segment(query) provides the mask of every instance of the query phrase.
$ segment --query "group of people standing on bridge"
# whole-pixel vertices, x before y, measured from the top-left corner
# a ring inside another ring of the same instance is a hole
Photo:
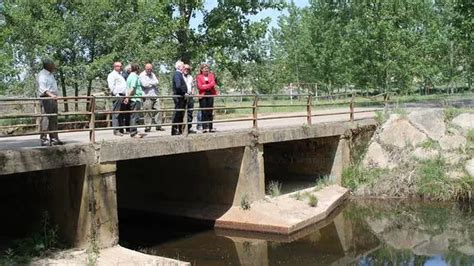
[[[140,66],[135,63],[128,65],[123,71],[121,62],[114,62],[112,71],[108,74],[107,81],[111,95],[115,96],[113,103],[113,111],[135,111],[130,113],[112,113],[112,124],[115,136],[122,136],[129,133],[131,137],[142,138],[146,132],[150,132],[153,124],[158,132],[166,130],[161,126],[163,122],[163,114],[160,110],[159,87],[159,81],[153,70],[153,66],[150,62],[144,65],[144,70],[140,73]],[[199,107],[204,109],[197,113],[197,130],[204,133],[215,132],[212,125],[214,100],[213,95],[217,95],[217,85],[214,73],[210,72],[209,65],[205,63],[201,64],[196,79],[192,78],[190,65],[178,61],[175,65],[175,70],[172,80],[172,87],[173,93],[174,109],[182,109],[173,113],[172,123],[176,124],[183,123],[184,115],[183,109],[188,108],[187,122],[191,123],[193,119],[194,97],[199,98]],[[48,140],[47,134],[41,133],[40,138],[41,146],[60,145],[64,144],[58,137],[58,121],[57,117],[58,109],[57,97],[59,96],[58,88],[54,73],[56,69],[54,62],[46,58],[43,62],[43,68],[39,73],[37,77],[38,95],[44,99],[40,100],[42,113],[47,114],[41,118],[41,132],[50,131]],[[189,123],[188,128],[184,129],[184,125],[173,125],[171,129],[171,135],[180,135],[186,130],[190,133],[197,133]],[[137,127],[142,113],[145,126],[145,133],[139,133]]]
[[[160,100],[157,96],[160,95],[158,86],[159,82],[156,76],[153,72],[153,65],[149,63],[145,65],[145,70],[139,73],[140,66],[135,63],[128,66],[123,71],[121,62],[114,62],[112,71],[108,76],[108,86],[112,95],[118,97],[114,99],[113,108],[114,111],[122,111],[133,110],[132,114],[126,113],[116,113],[112,114],[112,124],[114,128],[121,127],[130,127],[129,130],[119,129],[114,129],[114,135],[121,136],[129,133],[131,137],[141,138],[146,134],[138,132],[136,126],[140,118],[140,113],[144,113],[144,124],[148,125],[145,129],[145,133],[151,131],[151,126],[154,122],[157,131],[164,131],[161,125],[163,122]],[[195,80],[191,74],[191,66],[180,61],[175,64],[175,71],[172,80],[172,86],[173,94],[180,97],[173,97],[174,109],[188,109],[187,118],[188,123],[193,121],[194,96],[198,95],[200,108],[213,108],[214,102],[212,95],[217,95],[217,87],[215,76],[209,69],[209,65],[204,63],[200,65],[200,71]],[[197,129],[205,133],[214,131],[212,123],[213,117],[213,113],[212,109],[205,109],[198,112],[197,118],[198,124]],[[188,124],[188,128],[184,129],[184,125],[173,125],[171,129],[171,135],[180,135],[186,130],[190,133],[196,133],[191,124]],[[174,124],[183,123],[184,115],[184,110],[174,111],[172,122]]]

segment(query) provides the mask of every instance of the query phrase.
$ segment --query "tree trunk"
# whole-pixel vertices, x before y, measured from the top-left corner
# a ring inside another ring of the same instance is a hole
[[[74,93],[75,97],[78,97],[79,95],[79,87],[77,81],[74,81],[73,84],[74,89]],[[75,111],[77,112],[79,110],[77,98],[75,101]]]
[[[89,79],[88,82],[87,92],[87,96],[90,96],[91,95],[92,87],[92,79]],[[89,111],[91,106],[89,101],[88,100],[86,110]]]
[[[63,97],[67,97],[67,92],[65,79],[64,74],[64,73],[60,68],[59,73],[59,74],[61,86]],[[64,100],[64,110],[65,112],[69,112],[68,104],[67,100]],[[67,115],[66,118],[67,120]]]
[[[179,20],[180,28],[176,31],[178,42],[179,42],[178,49],[179,55],[182,61],[186,64],[190,64],[191,56],[189,49],[189,24],[192,13],[194,9],[193,8],[192,4],[182,3],[179,5],[180,21]]]

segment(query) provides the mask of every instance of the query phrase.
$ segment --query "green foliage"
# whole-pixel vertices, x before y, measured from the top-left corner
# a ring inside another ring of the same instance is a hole
[[[395,113],[399,115],[400,118],[405,119],[408,117],[408,111],[406,109],[397,107],[394,111]]]
[[[249,210],[251,207],[251,205],[248,194],[246,192],[241,198],[241,200],[240,205],[242,210]]]
[[[318,203],[318,199],[317,198],[314,194],[310,194],[308,197],[308,202],[309,206],[314,207],[316,207]]]
[[[49,1],[5,0],[0,10],[1,24],[0,39],[3,43],[0,52],[0,92],[21,93],[18,89],[27,85],[26,94],[35,95],[34,75],[41,67],[38,63],[43,56],[55,58],[58,66],[58,83],[65,97],[70,89],[76,94],[90,94],[95,83],[99,88],[104,86],[107,73],[111,71],[113,61],[118,60],[127,63],[131,62],[160,64],[166,72],[172,71],[174,63],[177,59],[195,63],[203,61],[208,61],[219,66],[219,71],[227,70],[234,79],[247,75],[244,64],[262,62],[261,57],[266,51],[260,44],[267,31],[269,18],[256,20],[251,17],[268,8],[280,9],[285,6],[279,1],[219,1],[216,6],[207,10],[203,0],[181,1],[137,1],[130,3],[118,4],[112,1],[94,1],[94,5],[78,1]],[[196,29],[190,26],[190,19],[196,16],[196,12],[203,13],[203,20]],[[260,83],[268,88],[268,82],[272,75],[266,75],[269,64],[260,64],[264,78]],[[26,78],[20,77],[19,73],[26,74]]]
[[[410,1],[402,3],[398,1],[381,1],[374,3],[363,3],[355,1],[310,1],[309,7],[299,8],[290,3],[287,14],[279,18],[279,28],[272,31],[274,42],[273,51],[275,68],[280,70],[282,83],[318,83],[320,91],[333,92],[340,89],[346,89],[350,83],[356,89],[365,93],[390,91],[406,94],[410,93],[417,88],[421,91],[429,92],[435,86],[446,86],[452,94],[454,86],[463,86],[467,83],[470,89],[472,81],[473,53],[471,34],[472,28],[472,4],[467,1]]]
[[[19,239],[14,241],[12,247],[8,248],[0,259],[0,265],[28,264],[33,258],[45,256],[60,247],[61,247],[58,236],[58,228],[51,225],[49,214],[45,212],[42,217],[40,230],[34,233],[29,238]]]
[[[329,186],[330,185],[335,184],[335,177],[331,176],[324,176],[317,179],[314,187],[314,191],[318,191],[325,187]]]
[[[438,141],[429,138],[420,144],[418,145],[424,149],[428,150],[432,149],[436,149],[436,150],[440,149],[440,145],[439,145]]]
[[[445,122],[449,123],[450,122],[458,115],[462,112],[458,109],[453,107],[449,107],[444,109],[444,118]]]
[[[282,184],[277,181],[275,181],[271,180],[267,188],[267,194],[271,196],[272,197],[276,197],[280,195],[281,195],[281,188]]]
[[[86,249],[87,259],[87,265],[96,265],[97,263],[97,261],[100,255],[100,252],[99,247],[97,243],[97,237],[95,236],[91,236],[89,242],[88,248]]]
[[[467,132],[467,133],[466,137],[468,142],[473,143],[474,143],[474,129],[469,129]]]
[[[369,184],[373,183],[376,179],[385,174],[388,170],[376,168],[372,169],[366,169],[361,166],[357,165],[358,166],[352,166],[345,169],[342,174],[342,186],[349,188],[353,191],[359,187],[360,185]]]
[[[303,195],[299,192],[297,192],[293,194],[289,197],[295,198],[294,199],[298,200],[298,201],[303,199]]]
[[[388,112],[382,111],[376,111],[375,113],[376,117],[375,115],[375,120],[376,120],[378,124],[382,124],[386,121],[388,120],[389,116]]]
[[[445,174],[447,166],[441,158],[433,160],[429,160],[423,163],[418,169],[418,177],[417,181],[418,193],[425,198],[435,200],[449,200],[466,198],[474,189],[474,180],[466,175],[458,179],[453,179]]]

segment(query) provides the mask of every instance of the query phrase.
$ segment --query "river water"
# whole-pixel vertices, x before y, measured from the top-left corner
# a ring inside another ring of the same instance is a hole
[[[334,212],[327,220],[289,236],[269,235],[212,229],[212,224],[197,223],[189,220],[166,219],[158,216],[128,215],[120,220],[121,245],[150,254],[174,258],[189,262],[193,265],[474,265],[474,204],[412,202],[393,200],[377,201],[353,200]]]

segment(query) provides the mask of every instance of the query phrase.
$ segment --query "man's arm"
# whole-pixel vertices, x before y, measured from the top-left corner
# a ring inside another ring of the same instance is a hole
[[[114,95],[115,87],[116,87],[115,80],[113,76],[114,75],[109,74],[107,80],[108,85],[109,89],[112,94],[113,95]]]
[[[141,86],[148,89],[152,87],[153,85],[150,79],[142,72],[139,76],[140,82],[141,82]]]

